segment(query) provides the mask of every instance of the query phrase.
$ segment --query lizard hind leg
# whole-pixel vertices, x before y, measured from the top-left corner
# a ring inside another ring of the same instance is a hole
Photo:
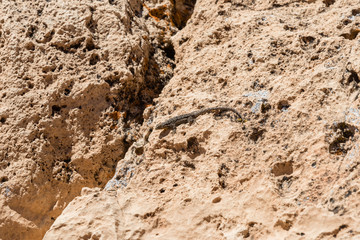
[[[191,125],[195,122],[195,118],[190,116],[190,117],[187,118],[187,121],[189,125]]]
[[[225,112],[227,112],[225,110],[217,109],[215,110],[213,110],[214,116],[215,117],[219,117]]]
[[[223,116],[227,116],[232,120],[234,120],[233,114],[224,114],[230,111],[226,109],[216,109],[215,112],[214,116],[218,117]],[[242,118],[238,116],[235,116],[235,121],[242,122]],[[236,112],[235,115],[238,115]]]
[[[177,133],[176,132],[176,126],[177,125],[174,124],[170,125],[170,128],[173,134]]]

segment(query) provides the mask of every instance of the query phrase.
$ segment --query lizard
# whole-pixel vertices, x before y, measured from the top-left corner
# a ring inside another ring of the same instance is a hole
[[[185,114],[173,117],[157,125],[156,125],[155,129],[171,129],[175,130],[175,128],[179,125],[186,123],[190,123],[194,121],[194,119],[201,115],[211,112],[216,111],[221,111],[219,112],[227,111],[231,111],[235,113],[239,118],[239,121],[243,121],[243,119],[240,113],[235,110],[235,109],[227,107],[212,107],[208,108],[200,109],[200,110]]]

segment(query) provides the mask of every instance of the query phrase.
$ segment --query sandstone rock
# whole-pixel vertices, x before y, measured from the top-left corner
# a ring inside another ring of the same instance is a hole
[[[287,0],[269,1],[232,0],[220,1],[130,1],[50,1],[45,3],[12,1],[1,3],[0,36],[1,63],[0,70],[0,149],[0,205],[0,239],[75,239],[331,239],[357,239],[360,233],[359,200],[359,71],[358,26],[360,22],[360,3],[348,0],[325,1],[319,0],[297,1]],[[240,123],[232,113],[204,114],[193,121],[179,125],[175,131],[153,129],[155,125],[172,117],[207,107],[231,106],[242,113],[246,121]]]

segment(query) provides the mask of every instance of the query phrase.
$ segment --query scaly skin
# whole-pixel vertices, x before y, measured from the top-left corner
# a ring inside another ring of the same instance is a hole
[[[213,107],[211,108],[207,108],[196,111],[190,113],[177,116],[169,119],[162,123],[158,124],[155,128],[156,129],[175,129],[178,125],[191,122],[196,118],[201,115],[209,112],[218,111],[231,111],[235,113],[239,118],[242,122],[243,119],[239,112],[232,108],[226,107]]]

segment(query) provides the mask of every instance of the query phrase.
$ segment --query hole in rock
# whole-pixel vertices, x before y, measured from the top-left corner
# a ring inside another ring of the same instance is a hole
[[[26,35],[26,37],[32,38],[37,30],[38,28],[36,26],[32,25],[28,28]]]
[[[187,142],[187,147],[189,151],[196,152],[198,151],[199,143],[196,137],[192,137],[188,139]]]
[[[34,84],[30,82],[27,83],[29,89],[32,89],[34,86]]]
[[[93,53],[90,58],[89,63],[91,65],[95,65],[99,60],[100,62],[100,58],[98,54]]]
[[[57,105],[53,105],[52,108],[52,115],[53,117],[55,113],[59,113],[61,111],[61,107]]]
[[[139,147],[135,149],[135,153],[138,155],[142,155],[144,152],[144,148],[143,147]]]
[[[172,43],[171,42],[167,42],[169,43],[165,44],[164,50],[167,57],[173,60],[175,60],[175,51]]]
[[[8,177],[7,176],[4,176],[0,177],[0,183],[4,183],[4,182],[8,181]]]
[[[310,44],[312,44],[315,40],[315,38],[311,36],[304,36],[302,37],[301,38],[302,42],[307,45]]]
[[[273,165],[271,172],[272,173],[276,176],[289,175],[293,173],[293,162],[291,161],[288,161],[284,162],[280,162]]]
[[[346,39],[351,40],[355,39],[360,31],[360,29],[359,29],[355,28],[357,29],[352,29],[351,28],[350,33],[346,33],[339,35],[345,38]]]
[[[65,89],[64,91],[64,95],[68,96],[70,94],[71,90],[69,89]]]
[[[188,139],[187,140],[187,150],[189,154],[189,157],[193,159],[203,153],[204,153],[205,150],[202,148],[201,147],[197,138],[196,137],[192,137]]]
[[[26,43],[24,47],[25,47],[25,49],[33,51],[34,49],[35,51],[35,44],[31,42],[27,42],[29,43]]]
[[[266,103],[262,103],[261,106],[261,113],[265,113],[271,109],[271,105],[270,104],[265,102]]]
[[[336,2],[334,1],[336,0],[323,0],[323,2],[326,6],[327,7],[328,7]]]
[[[351,70],[350,71],[350,75],[348,79],[348,83],[354,82],[359,83],[360,81],[358,75],[355,71]]]
[[[266,131],[265,129],[254,128],[249,138],[255,142],[256,142],[260,139],[258,138],[261,138]]]
[[[354,136],[357,129],[356,127],[351,125],[344,122],[342,122],[335,124],[332,128],[333,132],[331,136],[331,140],[329,146],[329,153],[338,155],[347,153],[347,151],[351,148],[350,146],[346,146],[346,143]]]
[[[86,50],[90,51],[95,49],[96,48],[97,48],[94,43],[92,38],[88,38],[86,41],[86,42],[85,46]]]
[[[352,15],[354,16],[358,16],[356,15],[360,14],[360,9],[353,9],[352,11]]]
[[[291,105],[287,102],[289,101],[284,100],[280,100],[282,101],[279,101],[277,108],[282,111],[283,111],[287,110],[290,106]]]
[[[274,227],[279,226],[283,229],[287,231],[292,227],[293,223],[293,222],[289,220],[281,221],[283,220],[279,220],[275,223]]]

